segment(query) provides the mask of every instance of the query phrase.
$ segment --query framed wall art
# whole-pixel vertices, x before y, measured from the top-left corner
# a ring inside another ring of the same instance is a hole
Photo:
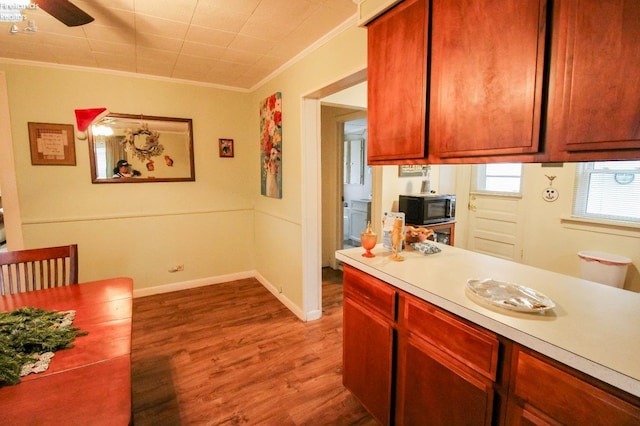
[[[282,99],[281,92],[277,92],[262,101],[260,107],[260,139],[261,181],[261,195],[273,198],[282,198]]]
[[[219,157],[224,157],[229,158],[234,157],[234,140],[232,139],[219,139]]]
[[[59,124],[28,122],[29,136],[32,165],[67,165],[76,166],[76,161],[74,131],[73,125],[69,124]]]
[[[401,165],[397,167],[399,167],[398,176],[401,177],[407,177],[422,176],[424,171],[426,171],[427,165]]]

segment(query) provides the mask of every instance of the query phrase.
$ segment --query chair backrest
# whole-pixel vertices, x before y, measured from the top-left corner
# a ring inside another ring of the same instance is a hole
[[[0,252],[0,291],[3,296],[7,293],[11,294],[56,287],[78,283],[78,259],[77,244],[72,245],[25,250]]]

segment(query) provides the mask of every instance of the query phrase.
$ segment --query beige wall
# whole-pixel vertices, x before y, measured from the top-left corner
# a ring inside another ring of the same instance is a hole
[[[640,292],[640,229],[582,223],[569,220],[571,215],[575,175],[575,163],[566,163],[561,167],[543,167],[537,163],[524,165],[523,178],[523,196],[521,200],[525,214],[523,238],[523,263],[544,269],[578,277],[580,276],[580,262],[576,252],[583,250],[603,251],[624,256],[632,259],[633,264],[629,266],[624,289]],[[433,165],[432,170],[432,188],[441,193],[455,193],[457,198],[455,246],[462,248],[467,248],[468,230],[468,209],[471,165]],[[382,210],[397,211],[398,194],[419,192],[421,178],[398,178],[397,166],[382,166],[383,173]],[[550,185],[545,175],[556,176],[552,186],[559,191],[560,197],[556,202],[550,203],[542,199],[542,191]]]
[[[366,68],[366,30],[353,25],[250,94],[195,85],[84,71],[0,63],[0,70],[6,77],[12,146],[15,156],[15,176],[2,176],[2,183],[15,181],[16,190],[2,191],[5,211],[18,211],[19,228],[24,234],[25,248],[75,242],[80,245],[80,277],[82,281],[118,276],[133,276],[137,290],[255,271],[299,310],[303,310],[304,289],[302,215],[303,168],[302,164],[301,105],[302,98]],[[26,122],[75,123],[73,109],[105,106],[113,112],[193,118],[196,182],[133,184],[91,184],[87,141],[76,140],[77,166],[31,166]],[[525,238],[525,261],[532,265],[573,275],[579,273],[575,252],[582,249],[602,250],[627,255],[640,265],[638,234],[619,235],[602,228],[574,229],[560,220],[570,214],[569,200],[573,184],[571,166],[565,165],[554,184],[562,193],[559,202],[549,205],[536,196],[548,182],[540,165],[529,165],[526,169],[532,195],[526,202],[536,223],[528,223]],[[260,196],[259,123],[259,102],[276,91],[283,92],[283,198],[275,199]],[[392,208],[397,194],[419,188],[419,178],[397,178],[397,166],[383,167],[381,210]],[[217,138],[235,138],[235,157],[222,159],[218,157]],[[631,289],[640,290],[637,266],[630,269]],[[19,200],[19,210],[7,206],[4,194]],[[452,187],[450,181],[438,183],[439,173],[434,169],[432,185]],[[185,264],[185,272],[168,273],[169,266]],[[0,142],[3,157],[8,151],[6,136]],[[463,241],[462,217],[456,240]],[[6,135],[6,127],[0,119],[1,135]]]
[[[351,74],[366,68],[366,30],[355,26],[343,32],[252,93],[251,104],[255,109],[250,127],[254,130],[254,137],[257,141],[258,117],[258,106],[261,100],[279,90],[282,94],[283,118],[283,182],[282,199],[267,198],[259,195],[259,187],[256,188],[256,222],[259,229],[256,233],[256,268],[270,282],[277,282],[281,287],[281,293],[299,307],[303,305],[304,290],[302,264],[302,184],[303,180],[301,138],[301,101],[305,95],[325,87]],[[259,159],[256,153],[253,167],[259,168]],[[289,242],[286,246],[280,243],[283,239]]]
[[[23,232],[25,248],[78,242],[80,254],[80,280],[85,281],[118,276],[131,276],[137,289],[246,272],[254,270],[254,223],[253,200],[259,184],[255,159],[258,153],[255,134],[246,123],[257,112],[248,94],[193,85],[91,72],[0,63],[0,69],[6,76],[18,196],[21,213],[18,219]],[[32,166],[30,158],[27,122],[75,124],[74,108],[106,107],[113,112],[187,118],[193,119],[196,182],[128,184],[91,184],[88,141],[75,139],[77,166]],[[235,138],[235,158],[218,158],[218,138]],[[169,273],[168,268],[177,264],[184,264],[184,272]],[[17,241],[9,241],[9,249],[16,248]]]
[[[632,259],[633,264],[629,267],[624,289],[640,292],[640,275],[638,271],[640,264],[640,229],[572,222],[568,220],[571,216],[575,174],[575,163],[566,163],[561,167],[543,167],[539,164],[525,164],[523,172],[523,196],[521,201],[525,215],[523,241],[523,263],[537,267],[573,276],[580,277],[580,264],[577,252],[583,250],[591,250],[607,252],[622,255]],[[466,249],[468,236],[467,227],[469,178],[471,166],[455,166],[457,203],[456,220],[456,246]],[[557,201],[549,203],[542,199],[542,191],[550,185],[545,175],[556,176],[552,183],[560,195]]]
[[[353,26],[330,40],[251,94],[181,83],[86,71],[0,63],[0,69],[6,76],[11,131],[15,156],[17,199],[21,212],[12,222],[24,232],[24,244],[9,241],[10,250],[77,242],[80,247],[80,280],[85,281],[116,276],[132,276],[136,290],[256,271],[299,314],[303,309],[301,186],[301,100],[304,95],[327,86],[366,67],[366,30]],[[133,184],[91,184],[89,168],[88,142],[76,139],[77,167],[31,166],[27,128],[28,121],[75,124],[74,109],[107,107],[111,112],[193,118],[196,182]],[[259,126],[259,101],[277,91],[283,92],[283,196],[281,200],[260,196]],[[218,157],[217,138],[235,138],[235,157],[222,159]],[[185,272],[169,273],[168,268],[184,263]],[[12,176],[2,176],[2,182],[11,182]]]
[[[637,270],[640,265],[640,228],[622,228],[608,225],[580,224],[566,220],[571,217],[576,163],[565,163],[563,167],[545,168],[538,164],[525,164],[523,181],[524,185],[525,221],[526,230],[524,241],[524,263],[573,276],[580,276],[580,263],[576,253],[581,250],[589,250],[602,251],[622,255],[632,259],[634,265],[630,265],[625,283],[625,289],[640,292],[640,275]],[[557,176],[553,181],[553,187],[559,191],[560,196],[556,202],[550,203],[543,200],[541,195],[544,189],[550,185],[544,174]]]

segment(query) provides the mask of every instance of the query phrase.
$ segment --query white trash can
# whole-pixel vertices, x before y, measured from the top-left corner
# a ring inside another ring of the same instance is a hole
[[[632,263],[631,259],[619,255],[595,251],[581,251],[577,253],[581,261],[581,277],[588,280],[619,288],[623,288],[627,272],[628,265]]]

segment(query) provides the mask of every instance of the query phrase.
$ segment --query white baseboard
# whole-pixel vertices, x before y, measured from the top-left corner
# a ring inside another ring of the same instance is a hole
[[[183,290],[205,286],[223,283],[236,280],[256,277],[255,276],[255,271],[248,271],[237,273],[224,275],[174,283],[158,286],[134,290],[133,295],[134,298],[166,293],[176,291]]]
[[[255,278],[295,315],[302,321],[308,321],[318,319],[323,315],[321,311],[311,311],[306,319],[304,312],[260,274],[256,270],[242,272],[193,280],[134,290],[133,295],[134,298],[166,293],[176,291],[224,283],[236,280],[251,278]]]
[[[306,318],[306,321],[312,321],[320,319],[322,316],[322,310],[312,310],[314,311],[310,311]]]
[[[282,293],[273,285],[268,281],[260,274],[254,270],[255,275],[254,276],[265,288],[269,290],[272,294],[301,320],[304,321],[308,321],[305,317],[304,312]]]

